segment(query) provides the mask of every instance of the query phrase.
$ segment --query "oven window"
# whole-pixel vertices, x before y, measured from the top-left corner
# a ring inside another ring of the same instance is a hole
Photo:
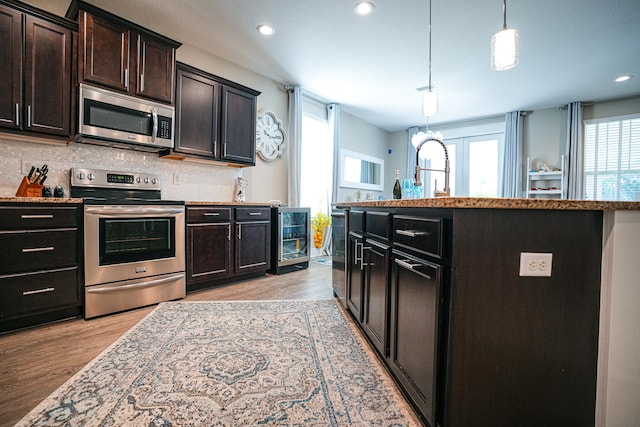
[[[153,120],[151,113],[139,111],[89,99],[84,99],[84,124],[86,125],[149,136],[152,136]]]
[[[120,218],[116,219],[100,218],[99,223],[100,230],[99,249],[99,265],[108,265],[159,259],[175,257],[175,218]]]

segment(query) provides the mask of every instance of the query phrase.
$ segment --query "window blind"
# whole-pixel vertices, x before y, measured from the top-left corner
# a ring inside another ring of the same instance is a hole
[[[584,182],[585,200],[611,200],[628,201],[639,200],[640,196],[640,114],[629,116],[584,121]]]

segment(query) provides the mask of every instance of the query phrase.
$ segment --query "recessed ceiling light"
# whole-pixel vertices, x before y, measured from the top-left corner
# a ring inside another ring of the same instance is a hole
[[[370,14],[374,9],[375,8],[373,4],[369,2],[365,1],[356,4],[354,8],[355,13],[362,16]]]
[[[257,29],[262,35],[269,36],[273,35],[275,33],[275,29],[272,27],[268,25],[264,24],[257,26]]]
[[[630,75],[624,75],[615,79],[615,82],[623,82],[628,80],[632,78],[634,76]]]

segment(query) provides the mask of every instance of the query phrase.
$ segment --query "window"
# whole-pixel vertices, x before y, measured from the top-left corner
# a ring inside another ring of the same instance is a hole
[[[450,182],[451,196],[488,197],[498,197],[502,164],[501,160],[504,152],[504,121],[482,125],[443,129],[438,129],[444,134],[444,141],[448,151],[450,163]],[[437,142],[429,142],[424,145],[420,153],[422,167],[444,170],[444,152]],[[422,176],[426,186],[422,197],[431,197],[436,187],[440,191],[444,189],[444,175],[440,172],[425,171]]]
[[[328,120],[303,113],[302,124],[301,171],[301,184],[300,206],[310,207],[312,218],[319,212],[328,215],[330,208],[332,185],[333,146],[329,137]]]
[[[636,115],[584,121],[584,191],[586,200],[609,200],[630,201],[637,200],[640,196],[640,115]]]

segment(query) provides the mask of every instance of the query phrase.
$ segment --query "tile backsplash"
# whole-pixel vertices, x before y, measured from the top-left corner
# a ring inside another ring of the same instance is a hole
[[[95,168],[118,171],[146,172],[161,175],[162,199],[171,200],[227,202],[233,201],[236,177],[242,176],[242,169],[218,165],[158,158],[157,154],[78,143],[67,145],[29,142],[8,139],[0,135],[0,196],[7,197],[14,196],[23,176],[27,174],[32,164],[39,167],[47,163],[49,170],[46,185],[64,187],[65,195],[69,196],[69,169],[75,167]]]

